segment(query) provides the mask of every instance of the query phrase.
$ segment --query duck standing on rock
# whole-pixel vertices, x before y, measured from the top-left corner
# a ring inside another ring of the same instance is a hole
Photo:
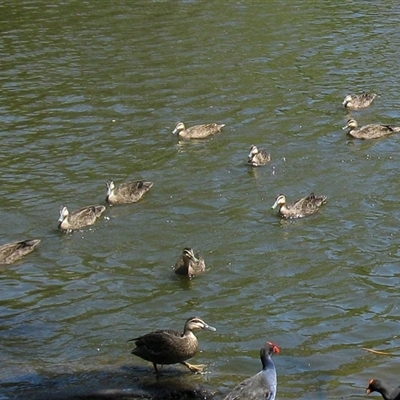
[[[387,384],[384,382],[378,379],[373,379],[369,381],[369,385],[367,389],[366,388],[366,393],[369,394],[373,392],[379,392],[382,396],[384,400],[400,400],[400,387],[397,387],[393,389]]]
[[[274,209],[279,206],[279,212],[282,217],[287,218],[301,218],[312,214],[318,211],[321,206],[326,203],[327,197],[325,196],[316,196],[313,192],[310,195],[288,205],[285,195],[281,194],[276,198],[275,202],[271,208]]]
[[[352,110],[362,109],[368,107],[374,100],[378,95],[374,93],[370,93],[362,92],[361,94],[355,95],[347,95],[343,101],[342,103],[345,108]]]
[[[188,276],[191,278],[195,276],[204,272],[206,268],[206,265],[204,260],[199,254],[195,254],[194,250],[186,246],[183,250],[181,257],[177,261],[175,265],[174,270],[175,274]]]
[[[215,123],[203,124],[190,127],[186,129],[183,122],[177,122],[176,126],[172,133],[177,134],[180,139],[202,139],[221,131],[225,124],[219,124]]]
[[[202,372],[205,365],[193,365],[185,362],[196,354],[198,350],[198,341],[194,333],[195,330],[205,329],[216,332],[216,328],[210,326],[198,317],[191,317],[186,322],[184,328],[183,333],[172,330],[157,330],[128,341],[134,341],[136,346],[131,353],[145,360],[152,362],[157,375],[158,371],[157,364],[164,365],[179,363],[185,365],[191,372]]]
[[[255,375],[245,380],[235,387],[232,392],[225,397],[224,400],[275,400],[277,389],[277,378],[275,366],[272,360],[271,356],[276,353],[280,352],[279,347],[270,342],[266,342],[264,346],[260,351],[260,357],[262,364],[262,370]]]

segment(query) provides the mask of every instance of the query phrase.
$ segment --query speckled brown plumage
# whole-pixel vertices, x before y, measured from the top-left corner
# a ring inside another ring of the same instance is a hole
[[[219,124],[215,123],[203,124],[190,127],[186,129],[183,122],[178,122],[175,127],[172,133],[177,134],[180,139],[202,139],[221,131],[225,124]]]
[[[15,242],[4,244],[0,246],[0,264],[10,264],[18,260],[27,254],[33,251],[36,246],[40,243],[41,239],[33,239],[31,240],[27,240]]]
[[[374,139],[389,135],[393,133],[400,132],[400,127],[395,127],[390,125],[372,124],[364,125],[366,126],[358,127],[357,121],[353,118],[348,120],[346,125],[341,129],[349,129],[348,134],[353,137],[359,139]]]
[[[203,365],[192,365],[184,361],[193,357],[198,352],[198,341],[193,331],[201,329],[206,329],[212,331],[216,330],[197,317],[191,317],[186,321],[183,333],[169,329],[163,330],[157,330],[130,340],[135,342],[136,347],[131,352],[131,353],[145,360],[152,362],[156,373],[158,373],[157,364],[172,364],[179,363],[184,365],[193,372],[202,372]]]
[[[106,201],[110,204],[114,205],[123,204],[127,204],[137,202],[150,190],[154,183],[140,180],[131,182],[122,183],[117,186],[115,186],[114,182],[111,180],[106,182],[107,188],[107,194]]]
[[[279,212],[283,218],[301,218],[312,214],[318,211],[321,206],[326,203],[328,197],[324,196],[316,196],[312,193],[306,197],[300,199],[290,204],[287,204],[286,196],[282,194],[277,197],[275,202],[271,208],[274,209],[279,206]]]
[[[193,277],[204,272],[206,268],[206,265],[204,260],[199,254],[195,254],[194,249],[188,248],[184,248],[182,254],[177,261],[174,268],[174,272],[179,275],[183,275]]]
[[[70,213],[66,207],[62,206],[60,210],[59,223],[59,229],[64,230],[75,230],[80,229],[86,226],[94,224],[98,217],[105,211],[106,207],[101,205],[92,205],[74,211]]]
[[[352,110],[362,109],[368,107],[374,100],[377,96],[378,95],[374,93],[370,93],[362,92],[361,94],[355,95],[347,95],[343,101],[342,103],[345,108]]]

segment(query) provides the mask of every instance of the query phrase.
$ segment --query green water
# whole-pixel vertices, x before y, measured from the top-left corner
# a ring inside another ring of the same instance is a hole
[[[350,140],[341,129],[349,116],[340,106],[345,94],[366,90],[381,94],[371,108],[351,114],[362,124],[377,122],[400,125],[398,99],[400,70],[398,60],[400,8],[389,2],[267,2],[145,1],[44,3],[22,0],[1,5],[0,183],[1,243],[28,238],[42,238],[40,246],[32,253],[0,274],[0,353],[3,359],[0,374],[1,398],[33,398],[101,389],[134,390],[165,385],[203,388],[221,398],[240,381],[260,370],[259,350],[265,340],[275,341],[282,349],[275,358],[279,399],[314,399],[363,398],[370,378],[381,378],[397,386],[397,358],[370,354],[361,349],[367,347],[398,353],[399,207],[400,137],[394,136],[371,142]],[[150,364],[131,355],[128,339],[158,328],[182,329],[185,320],[196,314],[218,330],[198,333],[201,350],[191,362],[207,364],[207,375],[192,375],[180,366],[165,366],[160,380],[156,382]],[[60,204],[74,209],[91,204],[104,204],[107,179],[120,182],[142,178],[155,184],[143,200],[131,206],[111,207],[93,227],[68,236],[56,230]],[[282,221],[270,207],[281,192],[293,201],[311,192],[328,195],[328,203],[316,216],[292,222]],[[171,268],[186,245],[200,251],[209,268],[206,274],[189,282],[175,277]],[[226,123],[222,133],[203,141],[180,143],[171,133],[178,119],[189,125],[210,122]],[[270,151],[271,164],[252,171],[245,164],[252,143]]]

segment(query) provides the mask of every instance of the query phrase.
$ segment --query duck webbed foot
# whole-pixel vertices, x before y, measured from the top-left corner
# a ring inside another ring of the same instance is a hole
[[[195,365],[187,363],[188,362],[182,362],[181,364],[185,365],[190,371],[195,372],[199,372],[199,373],[203,372],[206,365],[204,364]]]

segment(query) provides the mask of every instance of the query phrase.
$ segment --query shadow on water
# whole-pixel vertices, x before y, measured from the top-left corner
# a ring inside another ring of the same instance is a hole
[[[13,399],[50,400],[62,400],[129,399],[170,400],[201,399],[214,399],[214,391],[196,382],[185,382],[181,380],[182,375],[181,371],[163,369],[159,377],[146,369],[146,376],[144,376],[143,368],[133,368],[129,366],[123,366],[115,368],[87,371],[80,373],[63,374],[43,376],[33,374],[22,378],[18,376],[18,390],[15,386],[15,382],[0,383],[0,389],[4,397],[0,396],[1,399],[7,399],[7,389],[11,390]]]

